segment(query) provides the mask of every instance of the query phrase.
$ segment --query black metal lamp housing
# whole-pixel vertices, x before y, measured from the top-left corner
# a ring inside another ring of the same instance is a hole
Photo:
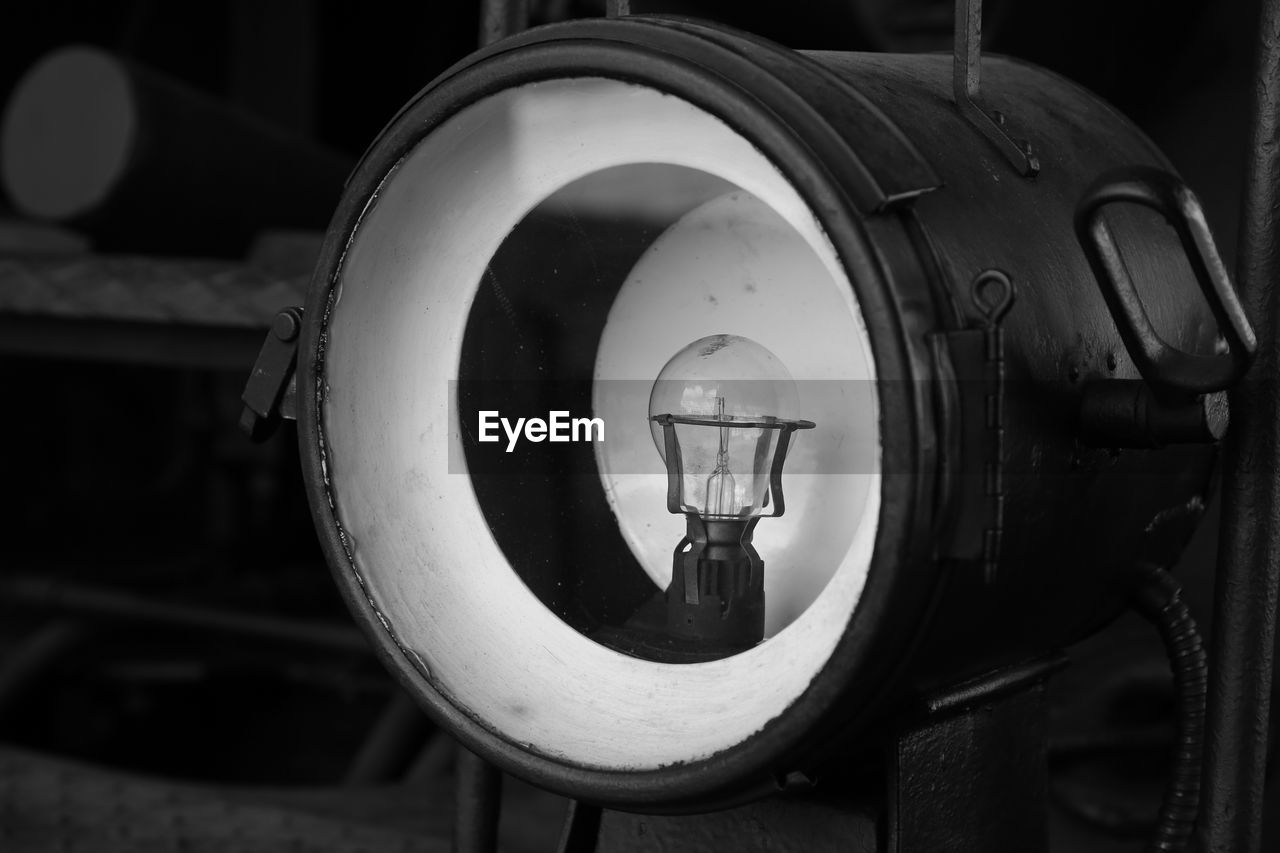
[[[1059,76],[1003,58],[985,60],[982,101],[956,100],[951,57],[795,52],[742,33],[683,19],[639,17],[549,25],[497,43],[449,69],[402,110],[362,158],[333,220],[305,311],[298,366],[298,430],[311,506],[337,581],[386,663],[438,721],[481,757],[547,788],[589,801],[636,810],[690,810],[768,792],[791,771],[813,771],[828,754],[919,691],[1055,650],[1103,626],[1122,609],[1129,570],[1142,561],[1167,564],[1183,545],[1200,513],[1214,458],[1216,396],[1252,346],[1196,206],[1150,141],[1107,105]],[[800,411],[768,414],[813,420],[788,456],[787,515],[760,525],[754,542],[770,565],[764,641],[693,664],[657,659],[598,639],[633,616],[670,581],[673,542],[666,474],[653,448],[646,402],[660,367],[688,343],[716,334],[742,335],[777,355],[797,382]],[[543,443],[508,452],[477,440],[477,411],[589,409],[606,424],[602,443],[561,447]],[[1098,401],[1128,394],[1144,399],[1142,424]]]

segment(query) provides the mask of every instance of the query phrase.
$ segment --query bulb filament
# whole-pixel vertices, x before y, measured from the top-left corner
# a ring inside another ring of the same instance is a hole
[[[715,468],[708,478],[704,511],[705,516],[729,516],[736,515],[736,482],[729,468],[729,452],[728,448],[729,428],[722,425],[719,429],[719,446]],[[715,420],[724,421],[725,398],[717,396],[715,400],[716,409]]]

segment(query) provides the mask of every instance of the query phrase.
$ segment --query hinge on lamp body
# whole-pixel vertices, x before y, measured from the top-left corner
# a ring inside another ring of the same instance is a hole
[[[945,516],[937,546],[938,559],[981,564],[984,582],[995,582],[1001,545],[1004,510],[1004,407],[1005,379],[1003,318],[1012,304],[1014,291],[1009,277],[996,269],[981,272],[971,284],[971,297],[983,319],[967,328],[936,333],[930,337],[938,380],[938,401],[944,436],[940,482]]]

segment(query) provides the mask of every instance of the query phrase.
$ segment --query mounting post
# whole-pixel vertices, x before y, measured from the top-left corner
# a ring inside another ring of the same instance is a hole
[[[455,784],[456,808],[452,853],[496,853],[501,801],[501,774],[498,769],[464,747],[458,746],[455,762]]]
[[[1264,0],[1258,32],[1249,151],[1247,156],[1236,277],[1245,311],[1258,339],[1255,364],[1229,392],[1231,419],[1225,442],[1220,536],[1212,629],[1206,748],[1202,780],[1203,802],[1195,846],[1205,853],[1257,853],[1261,848],[1262,812],[1270,714],[1277,597],[1280,580],[1280,377],[1276,344],[1280,323],[1280,307],[1275,292],[1280,273],[1277,238],[1280,229],[1280,120],[1280,0]]]
[[[481,48],[528,28],[529,14],[529,0],[481,0],[480,27],[479,41]]]

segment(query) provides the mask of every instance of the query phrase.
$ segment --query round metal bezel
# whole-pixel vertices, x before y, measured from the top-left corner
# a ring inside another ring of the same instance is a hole
[[[832,132],[802,94],[749,58],[761,46],[752,38],[741,38],[739,51],[718,43],[734,36],[723,30],[713,42],[675,20],[593,20],[539,28],[481,51],[451,69],[419,93],[384,130],[351,175],[325,241],[308,298],[299,352],[299,445],[305,482],[320,540],[342,594],[383,661],[438,724],[455,734],[464,746],[507,771],[566,796],[637,811],[685,812],[732,804],[776,790],[785,773],[813,765],[822,746],[870,715],[875,697],[887,692],[915,635],[933,587],[926,535],[931,518],[933,427],[919,380],[924,344],[904,334],[902,298],[891,288],[895,259],[914,266],[916,258],[875,249],[846,189],[859,162],[852,147],[832,151]],[[701,761],[638,772],[608,771],[571,765],[532,752],[484,726],[451,702],[399,645],[366,596],[333,513],[321,420],[326,320],[344,252],[377,187],[406,153],[446,119],[490,94],[529,82],[576,76],[605,77],[649,86],[682,98],[716,116],[753,143],[787,177],[813,211],[835,247],[868,323],[873,353],[882,381],[878,388],[882,424],[884,471],[879,525],[869,578],[855,613],[826,666],[788,710],[738,746]],[[795,61],[812,74],[811,60],[794,53]]]

